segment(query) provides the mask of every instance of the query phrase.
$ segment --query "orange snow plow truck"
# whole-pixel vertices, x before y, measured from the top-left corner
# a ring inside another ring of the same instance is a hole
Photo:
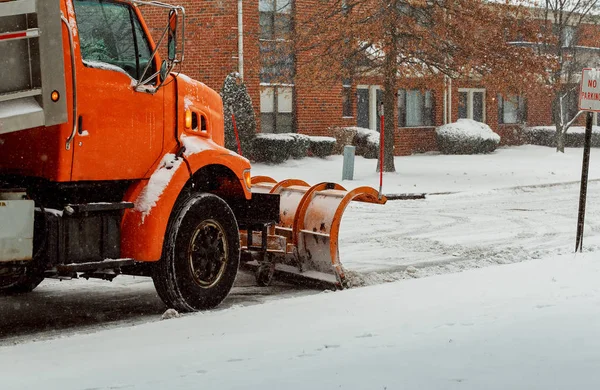
[[[153,1],[117,0],[0,0],[0,215],[0,293],[27,293],[47,278],[71,279],[79,277],[111,280],[119,274],[152,276],[157,292],[166,305],[184,312],[214,308],[228,295],[241,263],[256,271],[258,284],[265,285],[278,275],[300,283],[321,283],[338,288],[348,285],[338,254],[338,234],[343,211],[351,200],[384,204],[385,198],[368,186],[349,191],[334,183],[322,183],[312,186],[296,179],[277,182],[267,177],[252,177],[250,161],[224,148],[223,104],[219,94],[199,82],[173,71],[184,60],[185,12],[182,7]],[[140,12],[146,7],[155,7],[164,14],[165,25],[156,41],[152,38]],[[167,58],[161,61],[159,54],[164,51]]]

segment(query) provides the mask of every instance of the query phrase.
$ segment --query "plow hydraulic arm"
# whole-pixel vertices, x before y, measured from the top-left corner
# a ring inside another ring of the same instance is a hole
[[[271,275],[282,276],[289,280],[312,281],[337,288],[344,288],[349,285],[339,257],[338,241],[342,216],[348,204],[352,201],[381,204],[386,203],[387,199],[371,187],[359,187],[350,191],[335,183],[320,183],[312,186],[301,180],[291,179],[278,182],[268,176],[257,176],[252,179],[252,192],[280,194],[280,223],[267,229],[267,254],[255,260],[255,265],[265,272],[270,271]],[[262,232],[254,232],[249,242],[262,242]],[[242,248],[248,249],[248,233],[241,232]]]

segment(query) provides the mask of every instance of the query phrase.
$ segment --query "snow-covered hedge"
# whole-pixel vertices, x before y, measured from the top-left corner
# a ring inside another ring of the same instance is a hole
[[[336,139],[332,137],[311,136],[309,137],[310,143],[310,153],[314,156],[322,158],[326,157],[331,155],[334,148],[336,144]]]
[[[436,140],[440,151],[445,154],[476,154],[493,152],[499,144],[500,140],[500,136],[492,131],[490,127],[483,123],[468,119],[460,119],[456,122],[441,126],[436,129]]]
[[[238,73],[230,73],[225,80],[221,92],[224,108],[225,147],[237,153],[238,152],[237,141],[234,131],[232,117],[232,113],[234,114],[242,151],[242,155],[249,158],[253,158],[253,145],[256,132],[256,127],[255,112],[253,108],[252,101],[248,93],[245,85],[242,81]]]
[[[337,144],[335,150],[338,153],[342,153],[345,145],[352,145],[356,147],[356,155],[371,159],[377,159],[379,155],[379,140],[380,136],[379,132],[365,128],[355,127],[343,127],[339,128],[333,129],[333,133],[337,140]]]
[[[556,128],[553,126],[537,126],[525,128],[523,134],[525,143],[535,145],[554,147],[556,146],[556,138],[555,140]],[[585,127],[579,126],[575,126],[570,128],[569,128],[565,136],[565,147],[584,147]],[[600,147],[600,126],[593,126],[591,144],[592,147]]]
[[[254,140],[253,145],[253,160],[257,162],[262,162],[278,164],[283,162],[290,158],[294,158],[299,159],[310,155],[322,158],[331,155],[336,142],[336,138],[328,137],[309,136],[295,133],[269,134],[259,133]]]
[[[294,139],[294,143],[292,146],[290,153],[291,157],[295,159],[299,159],[303,158],[307,156],[311,145],[310,137],[306,135],[295,133],[288,133]]]
[[[253,160],[257,162],[261,162],[278,164],[284,162],[292,156],[292,150],[296,142],[295,138],[290,134],[268,134],[260,133],[256,135],[253,144]]]

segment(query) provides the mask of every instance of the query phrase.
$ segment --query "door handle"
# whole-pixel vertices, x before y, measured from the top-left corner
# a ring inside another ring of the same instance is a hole
[[[80,136],[87,136],[89,135],[88,131],[83,129],[83,117],[79,115],[78,120],[77,131]]]

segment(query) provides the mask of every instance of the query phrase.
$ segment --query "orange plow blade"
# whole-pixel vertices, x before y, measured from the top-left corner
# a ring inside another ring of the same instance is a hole
[[[278,182],[267,176],[252,177],[252,192],[280,194],[280,222],[268,230],[267,254],[275,276],[298,276],[297,280],[314,280],[340,288],[349,286],[339,256],[338,241],[342,216],[348,204],[352,201],[381,204],[385,204],[387,199],[371,187],[359,187],[350,191],[335,183],[320,183],[312,186],[301,180],[290,179]],[[247,237],[242,236],[242,247],[247,241]],[[252,241],[259,241],[261,237],[253,236]]]

